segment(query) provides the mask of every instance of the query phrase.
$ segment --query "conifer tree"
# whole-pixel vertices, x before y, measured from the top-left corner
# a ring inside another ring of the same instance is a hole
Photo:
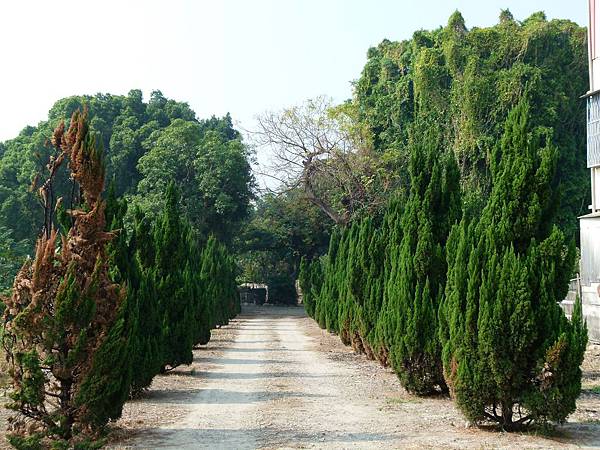
[[[314,318],[314,300],[311,296],[312,283],[311,282],[311,274],[312,262],[308,260],[303,256],[301,259],[299,270],[298,281],[302,295],[302,302],[306,312],[310,317]]]
[[[50,446],[49,439],[65,446],[80,442],[111,419],[119,416],[125,397],[122,383],[114,378],[115,372],[127,373],[127,357],[121,332],[122,322],[119,313],[124,293],[121,287],[110,280],[107,261],[106,244],[115,236],[105,230],[105,202],[100,198],[104,185],[105,170],[101,140],[88,128],[87,113],[77,111],[72,116],[68,130],[62,122],[54,132],[52,142],[56,150],[48,165],[48,179],[38,190],[45,212],[44,230],[37,242],[35,259],[26,263],[16,277],[11,298],[4,300],[7,306],[4,316],[5,335],[3,342],[8,354],[14,389],[9,407],[18,413],[12,422],[9,439],[17,448],[31,445]],[[68,211],[73,223],[67,234],[58,234],[53,216],[56,206],[53,189],[54,178],[62,163],[68,159],[72,179],[81,191],[83,204]]]
[[[377,345],[376,340],[377,322],[383,301],[383,291],[385,276],[385,244],[387,236],[384,233],[382,228],[376,230],[369,218],[368,222],[365,226],[364,233],[369,241],[365,257],[368,259],[365,265],[368,272],[366,277],[365,294],[365,299],[360,311],[360,317],[359,328],[363,346],[365,353],[369,359],[375,359],[377,353],[376,350]]]
[[[344,229],[342,243],[336,262],[336,281],[338,288],[338,297],[336,303],[338,316],[337,321],[338,327],[335,331],[339,333],[340,338],[345,345],[354,345],[357,340],[355,323],[357,311],[357,297],[362,294],[358,279],[362,278],[362,273],[353,270],[359,263],[358,245],[359,223],[355,222],[348,227]]]
[[[444,154],[439,147],[440,140],[436,133],[420,133],[417,139],[412,139],[410,168],[411,192],[402,217],[402,239],[400,245],[390,247],[390,251],[393,262],[387,285],[387,299],[381,319],[388,322],[386,339],[391,365],[408,391],[423,395],[446,389],[442,372],[441,351],[437,333],[437,313],[446,278],[445,247],[450,225],[458,219],[460,212],[458,174],[453,156]]]
[[[136,395],[150,385],[154,376],[160,372],[163,367],[163,339],[161,303],[157,287],[156,271],[153,266],[155,249],[153,243],[151,225],[138,208],[134,213],[133,230],[128,243],[128,251],[129,257],[127,274],[128,292],[127,296],[128,308],[131,317],[128,323],[129,328],[128,332],[131,343],[130,361],[133,368],[130,389],[132,395]]]
[[[182,220],[179,204],[179,195],[175,186],[172,182],[167,189],[165,208],[154,229],[153,233],[155,252],[154,278],[160,302],[160,311],[162,315],[162,341],[163,366],[171,369],[182,364],[190,364],[192,360],[193,334],[193,298],[192,277],[186,247],[191,232],[188,225]]]
[[[336,266],[340,244],[340,231],[335,229],[331,236],[328,253],[324,261],[323,268],[323,284],[315,303],[315,318],[320,327],[332,331],[336,330],[333,316],[331,312],[333,308],[333,304],[338,300],[338,290]],[[337,311],[335,318],[337,320]]]
[[[300,286],[302,291],[304,307],[308,315],[314,319],[316,312],[316,303],[319,297],[322,285],[322,263],[320,259],[316,259],[309,261],[303,257],[301,261],[299,277]]]
[[[466,219],[452,231],[448,246],[448,280],[445,300],[440,310],[440,337],[443,343],[444,375],[458,406],[470,421],[497,421],[505,430],[513,430],[530,423],[562,422],[575,408],[575,402],[580,390],[581,364],[587,340],[587,334],[579,302],[571,321],[567,320],[558,303],[565,296],[574,258],[573,246],[556,226],[558,185],[555,177],[558,151],[552,144],[551,129],[531,129],[529,122],[529,108],[526,100],[522,100],[508,115],[503,136],[493,155],[492,168],[492,192],[480,219],[467,223]]]

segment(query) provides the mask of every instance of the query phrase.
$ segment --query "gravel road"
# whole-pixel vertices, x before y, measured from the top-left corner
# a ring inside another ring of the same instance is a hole
[[[245,307],[242,315],[229,326],[217,331],[208,348],[196,351],[193,365],[157,379],[145,397],[127,404],[123,418],[117,424],[112,448],[176,449],[333,448],[347,449],[426,448],[539,448],[594,447],[600,444],[600,396],[591,393],[582,395],[583,408],[574,415],[575,421],[559,428],[552,437],[468,428],[450,400],[443,398],[417,398],[409,395],[400,387],[394,374],[343,346],[336,337],[319,329],[313,321],[306,317],[302,308],[265,307]]]

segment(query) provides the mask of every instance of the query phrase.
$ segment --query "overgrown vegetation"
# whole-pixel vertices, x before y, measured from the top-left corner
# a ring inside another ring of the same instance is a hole
[[[234,129],[229,116],[199,120],[188,104],[165,98],[160,91],[153,91],[148,102],[144,102],[140,90],[131,90],[127,96],[104,94],[68,97],[57,101],[48,113],[48,120],[41,122],[35,127],[27,127],[15,138],[0,144],[0,232],[7,231],[15,243],[25,241],[26,245],[14,249],[21,254],[28,254],[35,242],[41,226],[38,201],[35,191],[30,189],[32,182],[48,162],[47,142],[60,121],[69,118],[74,111],[88,107],[90,128],[98,134],[106,155],[106,183],[114,182],[115,196],[127,198],[129,204],[135,205],[152,220],[156,219],[166,201],[166,189],[172,181],[180,191],[180,205],[183,213],[196,232],[203,236],[214,234],[220,241],[228,244],[249,213],[254,183],[251,171],[249,150],[242,143],[240,134]],[[55,175],[54,190],[56,197],[72,198],[68,171],[62,166]],[[132,227],[134,208],[129,208],[125,226]]]

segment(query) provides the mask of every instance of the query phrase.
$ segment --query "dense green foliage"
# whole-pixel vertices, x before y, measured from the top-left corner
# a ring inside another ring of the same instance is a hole
[[[197,121],[194,111],[186,104],[165,98],[158,90],[152,93],[147,103],[143,102],[141,90],[131,90],[127,96],[104,94],[68,97],[57,101],[48,113],[48,120],[39,123],[37,127],[27,127],[14,139],[4,142],[0,147],[0,225],[11,231],[16,242],[27,240],[31,249],[40,227],[39,206],[35,193],[29,188],[36,175],[44,168],[48,158],[45,146],[59,122],[70,117],[72,112],[85,105],[89,110],[91,130],[99,132],[106,154],[106,180],[115,182],[116,196],[125,196],[145,213],[154,219],[164,204],[166,189],[170,182],[175,182],[181,193],[182,209],[195,231],[204,235],[214,234],[224,242],[228,242],[248,214],[253,185],[248,151],[241,141],[240,134],[233,128],[230,116]],[[56,177],[55,188],[57,197],[72,198],[67,172],[63,168]]]
[[[574,249],[556,225],[558,215],[555,206],[556,191],[555,176],[558,153],[545,129],[531,128],[527,101],[522,101],[508,116],[503,137],[494,154],[492,168],[492,190],[490,198],[480,218],[469,223],[465,221],[454,229],[448,257],[449,267],[446,297],[441,310],[444,372],[459,407],[471,421],[487,419],[499,422],[506,430],[530,422],[562,422],[575,408],[575,401],[580,392],[581,364],[587,341],[587,335],[579,306],[571,321],[567,320],[558,303],[565,297],[575,254]]]
[[[398,184],[392,184],[408,194],[410,182],[407,167],[410,159],[409,134],[412,124],[425,117],[433,119],[430,125],[442,131],[443,147],[454,151],[459,167],[465,200],[477,209],[482,209],[491,188],[490,170],[492,150],[502,134],[505,117],[525,94],[530,100],[530,119],[532,126],[549,128],[552,143],[559,151],[557,177],[561,183],[558,224],[570,237],[576,229],[578,216],[585,213],[589,200],[589,179],[585,159],[585,103],[578,98],[587,91],[588,83],[586,29],[568,20],[547,21],[543,13],[537,13],[522,22],[516,21],[508,11],[503,11],[498,24],[492,27],[467,29],[460,13],[453,13],[446,27],[430,31],[422,30],[415,32],[412,39],[400,42],[385,41],[368,51],[368,60],[356,85],[354,102],[361,125],[367,128],[384,167],[390,171],[392,179],[399,177]]]
[[[22,265],[29,250],[28,242],[26,240],[16,241],[13,237],[13,233],[10,228],[0,227],[0,292],[7,292],[12,286],[15,274]],[[0,301],[0,313],[2,312],[1,307],[2,303]]]
[[[402,236],[400,243],[389,246],[389,273],[385,281],[384,301],[378,325],[378,330],[392,366],[408,391],[423,394],[433,393],[437,389],[445,390],[440,361],[441,350],[437,336],[437,312],[445,285],[446,274],[445,247],[450,228],[461,215],[458,168],[452,155],[445,155],[439,144],[438,135],[430,130],[429,134],[419,134],[411,145],[411,160],[409,166],[411,189],[401,220]]]
[[[585,161],[585,104],[578,98],[587,88],[586,30],[569,21],[547,19],[539,12],[520,23],[504,10],[497,26],[468,29],[458,11],[440,29],[416,32],[409,41],[383,43],[371,50],[351,100],[335,108],[318,101],[303,116],[301,107],[265,117],[262,137],[279,150],[285,164],[293,160],[299,171],[277,166],[286,176],[284,193],[260,197],[251,208],[254,184],[249,152],[228,116],[199,121],[187,104],[164,98],[157,90],[145,104],[139,90],[125,96],[97,95],[62,99],[51,108],[47,120],[0,145],[0,289],[6,290],[43,223],[45,232],[57,229],[65,237],[80,232],[71,209],[95,216],[105,206],[98,194],[91,199],[63,165],[53,174],[52,195],[44,200],[45,220],[38,220],[37,176],[51,159],[45,148],[55,126],[83,104],[90,105],[89,139],[84,147],[97,163],[97,184],[113,182],[106,200],[106,224],[97,221],[93,263],[81,268],[76,261],[47,267],[55,276],[43,288],[54,315],[38,309],[23,286],[13,292],[12,310],[4,312],[17,387],[11,407],[44,423],[42,434],[30,433],[24,422],[16,422],[13,444],[26,449],[48,435],[72,442],[72,432],[96,431],[120,413],[125,398],[148,387],[156,374],[193,361],[192,347],[209,342],[212,329],[226,324],[241,310],[235,281],[267,283],[270,303],[295,303],[297,278],[307,313],[352,348],[393,368],[406,390],[422,395],[449,391],[466,417],[473,422],[494,421],[509,431],[530,423],[562,422],[574,409],[580,390],[580,366],[588,339],[579,302],[570,321],[557,304],[564,296],[574,265],[576,218],[588,203],[589,181]],[[70,410],[44,415],[45,386],[49,381],[47,365],[58,381],[68,373]],[[46,233],[35,259],[41,264],[43,252],[61,257],[65,251]],[[38,325],[41,320],[45,336],[29,341],[21,338]],[[47,346],[66,342],[57,363]],[[31,279],[38,266],[28,261],[20,276]],[[101,318],[95,308],[101,298],[109,300]],[[98,163],[102,148],[106,149],[106,164]]]
[[[570,322],[557,303],[564,298],[573,269],[576,217],[583,212],[589,191],[584,151],[585,127],[584,104],[579,99],[587,84],[585,30],[568,21],[547,21],[541,12],[520,23],[504,10],[500,23],[492,28],[467,30],[459,13],[452,14],[447,26],[431,32],[418,31],[409,42],[384,42],[370,52],[350,107],[357,109],[358,127],[367,127],[381,168],[392,171],[382,192],[388,206],[379,217],[356,219],[345,227],[334,229],[326,256],[307,258],[301,263],[300,280],[306,310],[322,327],[338,334],[343,342],[391,366],[406,389],[421,395],[449,389],[462,412],[473,422],[492,421],[509,430],[530,423],[562,422],[573,411],[580,388],[580,368],[587,339],[579,303]]]
[[[438,150],[439,140],[430,134],[430,139],[420,139],[413,144],[411,164],[411,194],[403,209],[397,200],[391,203],[381,224],[377,225],[370,217],[333,233],[327,257],[311,262],[303,260],[300,281],[307,311],[321,326],[339,334],[343,342],[350,344],[357,350],[391,365],[409,391],[426,394],[445,389],[441,363],[441,347],[438,339],[437,312],[444,289],[446,276],[445,247],[450,228],[460,217],[458,173],[453,157]]]
[[[269,287],[269,301],[274,303],[295,304],[296,300],[295,281],[298,277],[302,256],[313,258],[325,252],[328,244],[330,225],[316,207],[307,201],[296,191],[291,191],[282,196],[266,195],[259,199],[237,244],[242,271],[240,278],[242,282],[266,283]]]
[[[118,182],[113,181],[105,202],[102,198],[106,167],[101,134],[90,127],[86,114],[75,112],[66,134],[64,124],[57,127],[51,140],[57,151],[43,154],[50,162],[42,176],[39,200],[44,207],[43,233],[38,241],[34,260],[28,260],[19,273],[2,319],[6,330],[1,339],[11,361],[10,373],[14,382],[11,407],[17,412],[11,430],[11,443],[18,448],[52,445],[90,445],[109,420],[119,418],[126,398],[149,386],[155,374],[192,362],[192,347],[209,342],[212,328],[224,325],[240,311],[236,280],[238,269],[228,248],[209,232],[210,226],[236,227],[237,219],[226,215],[195,226],[185,209],[186,203],[176,182],[171,180],[149,210],[135,202],[128,213],[131,197],[118,195]],[[229,160],[233,160],[231,170],[240,170],[240,156],[248,164],[245,151],[235,136],[232,152],[215,147],[209,158],[218,159],[225,174]],[[219,127],[230,127],[230,120],[221,121],[208,121],[215,130],[204,133],[213,141],[220,140],[213,133],[225,133]],[[17,256],[16,251],[27,244],[6,239],[6,254]],[[236,190],[250,192],[251,183],[248,177]],[[234,201],[248,208],[249,194]],[[67,175],[71,189],[61,185],[61,176]],[[71,193],[59,200],[55,189]],[[48,400],[61,399],[56,406],[48,407]],[[228,208],[224,203],[214,207],[223,212]],[[213,180],[212,190],[225,180]],[[63,203],[77,208],[66,211]],[[61,165],[68,160],[68,173]],[[205,174],[209,169],[203,166],[200,173]]]
[[[167,189],[165,205],[156,222],[152,222],[138,210],[135,214],[135,225],[131,234],[121,227],[127,210],[126,200],[116,198],[113,188],[109,193],[107,213],[112,228],[119,231],[118,239],[113,242],[109,249],[113,270],[112,275],[116,281],[125,282],[129,288],[124,316],[126,326],[123,332],[129,341],[131,360],[131,391],[135,393],[148,386],[156,374],[183,364],[190,364],[192,360],[192,348],[198,344],[206,344],[210,339],[211,329],[225,324],[239,313],[239,300],[236,283],[237,268],[227,249],[211,235],[205,243],[198,241],[190,225],[181,213],[181,200],[176,187],[172,182]]]

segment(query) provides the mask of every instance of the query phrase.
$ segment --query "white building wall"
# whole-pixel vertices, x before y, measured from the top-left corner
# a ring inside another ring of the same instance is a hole
[[[600,89],[600,30],[598,30],[598,26],[600,23],[600,1],[596,0],[589,0],[589,17],[590,25],[588,29],[588,39],[590,68],[590,92]]]
[[[590,214],[580,217],[580,242],[581,248],[580,277],[573,287],[573,282],[569,295],[561,304],[566,313],[570,315],[577,297],[581,298],[583,314],[588,326],[588,335],[591,341],[600,342],[600,91],[600,46],[600,0],[589,0],[588,54],[589,58],[589,72],[590,88],[587,95],[587,166],[590,170],[591,182],[591,197]]]

